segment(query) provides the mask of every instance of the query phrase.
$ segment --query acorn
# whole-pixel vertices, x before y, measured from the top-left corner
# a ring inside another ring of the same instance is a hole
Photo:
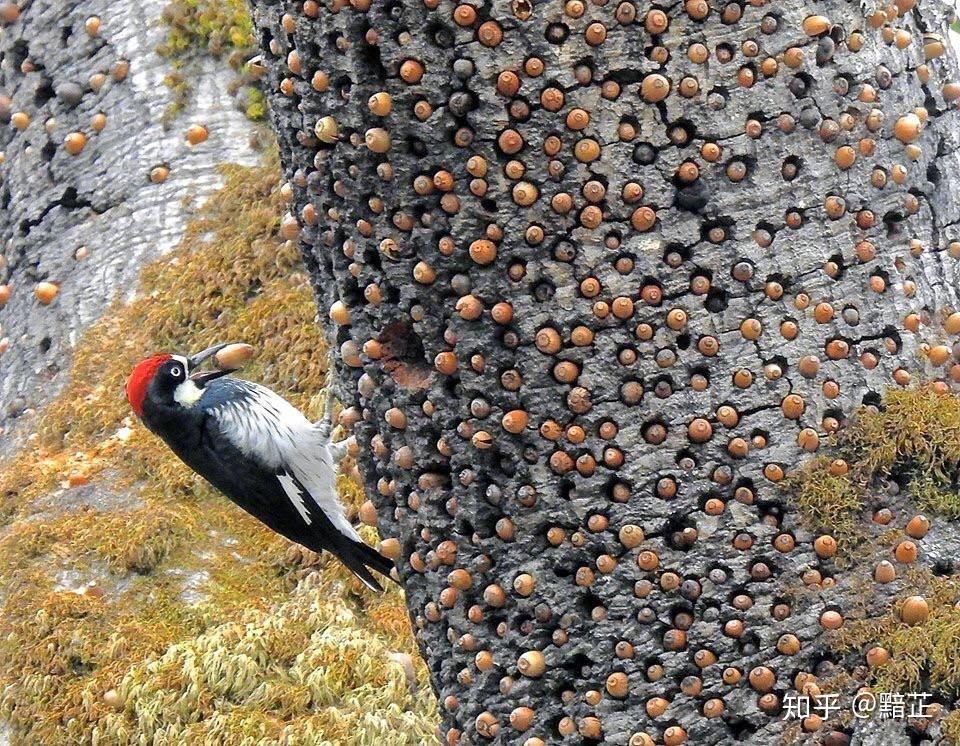
[[[511,713],[509,717],[510,724],[514,729],[522,732],[528,730],[533,724],[535,715],[535,711],[529,707],[521,706],[514,709]]]
[[[814,541],[814,548],[818,556],[822,558],[829,558],[835,556],[837,551],[837,542],[832,536],[826,535],[821,535]]]
[[[21,131],[25,129],[29,124],[31,120],[30,116],[26,113],[22,111],[18,111],[11,115],[10,121],[14,128]]]
[[[922,123],[919,118],[915,113],[912,112],[898,118],[894,126],[894,136],[904,144],[912,143],[919,138],[922,128]]]
[[[401,546],[400,542],[397,538],[389,537],[381,540],[378,546],[379,552],[389,559],[396,561],[400,558],[401,552]]]
[[[898,562],[906,564],[914,562],[918,557],[918,551],[916,546],[911,540],[904,540],[897,545],[894,550],[894,554]]]
[[[759,692],[768,692],[776,685],[776,676],[772,670],[765,666],[758,666],[750,671],[748,679],[752,687]]]
[[[129,61],[124,59],[118,59],[110,66],[111,77],[118,82],[125,80],[129,73],[130,65]]]
[[[149,179],[152,183],[157,184],[165,182],[169,175],[169,168],[164,165],[158,165],[151,169],[149,173]]]
[[[0,21],[5,25],[15,22],[20,17],[20,9],[16,2],[4,2],[0,4]]]
[[[368,107],[372,113],[378,116],[386,116],[390,114],[392,110],[392,99],[389,93],[382,91],[371,96],[368,100]]]
[[[55,283],[44,281],[37,284],[34,290],[34,295],[41,304],[46,305],[51,304],[59,293],[59,288]]]
[[[917,539],[921,539],[928,533],[930,526],[930,521],[923,515],[916,515],[908,522],[905,531],[912,538]]]
[[[405,429],[407,425],[407,418],[405,413],[400,409],[396,407],[392,407],[385,412],[384,419],[390,426],[396,429]]]
[[[233,343],[226,346],[214,354],[214,363],[217,368],[221,370],[231,371],[238,370],[244,366],[254,354],[254,347],[248,344],[242,343]]]
[[[886,560],[884,560],[878,563],[874,571],[874,577],[877,582],[885,584],[894,581],[897,575],[896,570],[892,563]]]
[[[913,626],[925,622],[929,616],[929,607],[925,598],[921,596],[910,596],[904,600],[900,608],[900,618],[906,625]]]
[[[641,83],[641,95],[645,102],[652,103],[660,101],[666,98],[670,91],[670,81],[664,76],[658,73],[653,73],[646,76]]]
[[[72,132],[67,135],[64,140],[64,147],[67,153],[74,156],[78,155],[84,148],[87,142],[87,136],[80,132]]]
[[[376,526],[377,520],[376,510],[372,502],[367,499],[361,506],[358,512],[358,517],[363,524],[370,526]]]
[[[881,646],[875,646],[868,649],[866,653],[866,661],[869,666],[873,668],[886,664],[891,658],[889,651]]]
[[[209,133],[207,127],[203,125],[191,125],[186,132],[186,140],[190,145],[194,146],[204,142],[208,139]]]
[[[408,84],[415,84],[420,82],[425,72],[423,65],[419,61],[412,59],[407,59],[401,65],[399,70],[401,79]]]
[[[802,24],[804,33],[810,36],[818,36],[827,33],[831,27],[831,22],[827,17],[820,15],[812,15],[805,18]]]
[[[367,130],[364,136],[364,140],[369,150],[375,153],[385,153],[390,149],[391,143],[391,139],[389,133],[385,128],[375,127]]]
[[[634,548],[638,546],[643,542],[645,537],[642,528],[631,524],[627,524],[620,529],[618,535],[621,544],[628,549]]]
[[[348,306],[341,300],[336,300],[331,306],[329,312],[330,319],[335,323],[341,326],[348,326],[351,322],[350,311]]]
[[[119,692],[115,689],[109,689],[104,693],[103,698],[104,704],[108,707],[112,709],[118,710],[122,709],[124,704],[123,699]]]
[[[678,725],[674,725],[665,729],[663,733],[663,742],[665,746],[679,746],[687,741],[687,733],[684,728]]]
[[[923,37],[923,49],[925,57],[928,61],[936,58],[944,54],[946,50],[946,46],[942,37],[938,34],[930,33],[926,33]]]
[[[831,610],[827,610],[820,615],[820,623],[825,629],[834,630],[838,629],[843,626],[844,622],[842,615],[835,611]]]
[[[620,672],[616,672],[608,675],[605,686],[606,690],[612,697],[619,699],[625,698],[629,693],[629,677],[624,673]]]
[[[502,425],[505,430],[513,434],[518,434],[523,432],[526,428],[529,421],[529,417],[525,411],[521,410],[512,410],[504,415],[502,421]]]
[[[543,675],[546,669],[545,659],[543,655],[540,651],[532,650],[524,653],[520,656],[517,662],[517,667],[521,674],[530,678],[537,678]]]
[[[331,116],[324,116],[315,123],[314,131],[317,137],[321,142],[329,144],[337,142],[339,135],[339,129],[337,121]]]

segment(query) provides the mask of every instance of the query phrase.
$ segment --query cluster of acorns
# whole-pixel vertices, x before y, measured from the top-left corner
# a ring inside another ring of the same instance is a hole
[[[960,298],[941,278],[960,253],[946,227],[960,219],[944,132],[956,124],[956,63],[940,37],[920,31],[941,24],[911,0],[900,0],[865,15],[858,4],[827,3],[815,14],[802,2],[653,5],[645,2],[455,3],[302,2],[282,11],[264,0],[254,4],[277,119],[292,208],[280,230],[302,241],[328,306],[342,375],[356,386],[356,405],[346,411],[364,447],[367,482],[389,550],[397,559],[443,709],[447,743],[503,739],[535,746],[563,737],[580,742],[681,744],[772,738],[791,726],[782,717],[785,692],[814,690],[830,672],[821,633],[844,625],[849,573],[835,565],[836,537],[806,533],[777,484],[861,405],[876,406],[884,389],[927,376],[959,379]],[[876,571],[881,582],[920,553],[912,533]],[[801,726],[839,744],[849,737],[837,725],[807,720]]]

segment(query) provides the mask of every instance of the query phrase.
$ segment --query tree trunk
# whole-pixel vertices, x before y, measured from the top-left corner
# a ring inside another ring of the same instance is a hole
[[[336,354],[342,395],[362,446],[361,464],[383,536],[399,538],[398,564],[413,622],[441,703],[446,741],[657,743],[769,743],[800,731],[783,707],[801,672],[862,675],[854,660],[833,655],[825,627],[857,605],[855,595],[873,567],[841,566],[820,551],[779,482],[863,404],[876,406],[887,389],[950,375],[951,325],[943,322],[956,308],[958,192],[956,59],[932,34],[946,35],[947,9],[939,3],[905,0],[878,11],[868,2],[710,4],[701,0],[659,7],[640,2],[373,2],[252,2],[269,77],[269,99],[294,200],[285,230],[298,231]],[[846,743],[860,722],[823,725],[830,743]],[[833,579],[801,594],[808,570]],[[797,636],[800,652],[776,645],[783,635]],[[892,744],[903,723],[875,738]]]

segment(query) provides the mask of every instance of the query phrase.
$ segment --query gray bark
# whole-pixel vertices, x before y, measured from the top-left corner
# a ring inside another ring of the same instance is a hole
[[[864,403],[875,404],[901,367],[916,379],[945,376],[920,356],[920,344],[951,344],[940,323],[958,304],[956,259],[948,244],[958,236],[957,113],[941,90],[958,76],[952,51],[929,62],[927,83],[918,77],[925,33],[946,34],[947,8],[924,0],[888,25],[913,35],[904,48],[886,42],[860,3],[752,3],[733,21],[718,4],[699,22],[674,3],[664,34],[643,30],[649,6],[590,2],[581,18],[564,17],[562,3],[507,2],[477,2],[477,21],[459,28],[446,0],[433,11],[421,2],[321,4],[312,18],[301,3],[254,0],[283,162],[294,191],[302,245],[334,347],[344,403],[358,408],[361,463],[383,536],[401,540],[399,568],[416,632],[443,709],[442,737],[459,743],[546,741],[566,740],[623,744],[685,737],[692,743],[772,742],[799,729],[779,708],[798,671],[836,672],[819,620],[823,610],[849,607],[859,573],[820,559],[768,466],[791,470],[805,456],[797,437],[826,432]],[[893,133],[896,121],[920,106],[929,113],[913,160]],[[527,208],[515,204],[505,166],[519,160],[541,196]],[[665,75],[673,89],[661,103],[644,102],[637,90],[651,72]],[[811,566],[837,579],[835,588],[798,595],[799,575]],[[452,173],[457,205],[414,182],[442,170]],[[600,225],[587,228],[585,182],[605,185]],[[473,261],[467,249],[495,224],[496,259],[487,265]],[[583,427],[585,440],[548,440],[538,431],[549,421]],[[747,674],[761,665],[776,676],[766,711]],[[467,160],[476,155],[488,163],[486,195],[472,195]],[[527,651],[542,651],[547,666],[542,676],[524,676],[517,663]],[[578,162],[573,146],[586,136],[603,146],[598,160]],[[640,204],[656,209],[653,229],[636,231],[630,216]],[[371,127],[389,132],[390,149],[378,154],[363,143]],[[520,408],[530,423],[519,435],[503,429],[503,414]],[[805,34],[803,20],[815,11],[829,18],[829,34]],[[595,302],[634,301],[629,314],[596,315]],[[511,127],[523,135],[524,148],[508,155],[497,141]],[[490,19],[503,29],[503,42],[490,48],[477,39]],[[540,105],[541,91],[552,85],[566,95],[556,113]],[[392,113],[377,117],[367,99],[383,90],[392,96]],[[517,72],[521,84],[515,96],[496,91],[501,71]],[[629,677],[626,697],[608,695],[605,682],[618,671]],[[803,642],[799,655],[783,656],[774,646],[788,632]],[[628,548],[618,536],[626,524],[642,527],[646,541]],[[319,141],[314,126],[325,116],[337,121],[338,138]],[[590,112],[590,123],[580,132],[564,124],[574,106]],[[349,306],[349,324],[328,324],[327,312],[337,300]],[[399,69],[410,58],[423,64],[423,80],[406,82]],[[833,160],[843,144],[858,150],[855,164],[844,171]],[[847,743],[853,730],[835,722],[824,728],[832,743]],[[683,187],[676,174],[685,161],[699,165],[699,179]],[[696,65],[686,54],[692,42],[707,44],[710,60]],[[708,719],[701,708],[711,697],[724,700],[725,716]],[[606,41],[592,47],[584,35],[595,21],[606,26]],[[793,534],[797,548],[781,554],[770,543],[780,533]],[[645,706],[653,696],[671,701],[665,715],[651,718]],[[632,180],[643,185],[643,199],[627,204],[621,190]],[[457,369],[446,375],[434,366],[438,355],[454,353]],[[512,305],[513,320],[500,324],[491,314],[498,302]],[[483,308],[481,317],[469,320],[459,311],[472,296]],[[698,417],[710,422],[712,434],[705,440],[687,428]],[[413,280],[419,261],[437,272],[430,285]],[[722,634],[725,623],[738,618],[747,630],[739,639]],[[687,99],[677,91],[686,76],[697,79],[700,91]],[[514,590],[515,579],[526,572],[534,581],[529,596]],[[790,47],[802,48],[804,60],[793,69],[782,58]],[[904,329],[909,312],[925,316],[920,334]],[[559,214],[550,200],[569,193],[574,209]],[[715,165],[700,154],[705,142],[723,148]],[[653,572],[637,565],[645,549],[659,555]],[[769,55],[780,59],[777,75],[765,76],[760,65]],[[550,328],[560,336],[559,350],[536,341]],[[454,591],[451,571],[467,570],[470,584]],[[726,427],[716,411],[725,404],[740,414]],[[707,650],[718,660],[701,671],[694,653]],[[590,327],[593,343],[575,346],[578,326]],[[539,78],[523,71],[530,57],[546,65]],[[573,362],[577,375],[557,380],[560,361]],[[711,496],[728,504],[718,516],[704,511]],[[619,98],[601,96],[603,82],[620,82]],[[831,196],[846,201],[842,215],[826,214]],[[740,329],[751,318],[763,327],[756,340]],[[721,681],[728,666],[744,674],[736,686]],[[873,107],[885,113],[879,130],[866,126]],[[623,452],[623,465],[603,462],[610,446]],[[520,730],[520,707],[533,708],[530,729]],[[752,88],[737,83],[744,66],[756,74]],[[543,227],[541,243],[525,240],[531,223]],[[789,418],[790,395],[802,397],[802,413]],[[835,312],[821,324],[813,311],[822,302]],[[657,44],[670,52],[662,65],[648,56]],[[584,297],[582,281],[598,280],[597,297]],[[422,122],[412,112],[420,100],[433,108]],[[550,135],[561,139],[556,156],[543,154]],[[310,84],[318,70],[330,79],[323,92]],[[668,312],[684,311],[686,323],[672,329]],[[746,369],[755,381],[744,389],[733,382]],[[874,244],[875,257],[856,254],[862,240]],[[480,651],[492,653],[493,667],[477,668]],[[618,137],[622,122],[636,128],[633,140]],[[783,298],[764,293],[769,282],[783,285]],[[736,456],[736,437],[751,445],[745,458]],[[551,528],[566,532],[558,547],[547,539]],[[870,182],[876,168],[887,175],[883,189]],[[865,38],[859,53],[849,49],[855,31]],[[780,333],[784,321],[797,325],[793,340]],[[632,644],[633,657],[618,657],[620,642]],[[599,435],[604,422],[617,423],[615,435]],[[892,178],[896,163],[907,171],[902,184]],[[748,58],[742,44],[753,41],[759,53]],[[823,390],[829,380],[840,387],[832,399]],[[800,372],[808,355],[817,369]]]
[[[257,154],[250,148],[249,125],[226,93],[231,72],[214,59],[198,62],[191,78],[197,101],[169,128],[163,127],[162,116],[172,97],[163,82],[172,65],[154,52],[168,31],[158,20],[167,0],[136,2],[34,0],[23,5],[17,20],[4,24],[0,36],[0,149],[5,157],[0,169],[0,285],[10,284],[11,299],[0,311],[0,339],[7,339],[10,349],[0,355],[0,454],[12,455],[20,438],[30,432],[35,410],[62,388],[72,351],[83,330],[98,318],[112,300],[132,298],[141,266],[177,245],[190,210],[188,202],[218,185],[217,162],[254,162]],[[184,131],[193,123],[205,124],[212,135],[202,147],[190,148],[184,140]],[[40,281],[56,282],[61,290],[52,304],[44,307],[34,297],[33,290]],[[62,144],[70,132],[85,132],[89,141],[78,156],[68,154]],[[150,183],[150,170],[159,165],[168,166],[171,175],[161,184]],[[27,113],[31,122],[21,133],[10,124],[15,112]],[[93,16],[102,19],[98,35],[86,34],[84,23]],[[96,135],[90,123],[98,112],[107,116],[104,130]],[[125,60],[130,72],[114,77],[113,71]],[[98,73],[106,78],[97,90],[90,79]],[[75,259],[79,248],[87,251],[85,259]],[[23,72],[25,60],[34,68]]]

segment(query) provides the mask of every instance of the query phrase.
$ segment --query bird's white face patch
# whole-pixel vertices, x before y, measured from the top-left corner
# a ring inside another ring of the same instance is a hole
[[[174,392],[174,398],[176,402],[185,407],[192,407],[203,396],[203,389],[197,386],[195,382],[188,379],[177,386]]]
[[[203,394],[203,390],[193,381],[188,378],[190,372],[187,358],[177,355],[172,355],[171,358],[181,363],[185,380],[177,386],[174,392],[174,400],[181,405],[185,407],[191,407],[200,399]]]

